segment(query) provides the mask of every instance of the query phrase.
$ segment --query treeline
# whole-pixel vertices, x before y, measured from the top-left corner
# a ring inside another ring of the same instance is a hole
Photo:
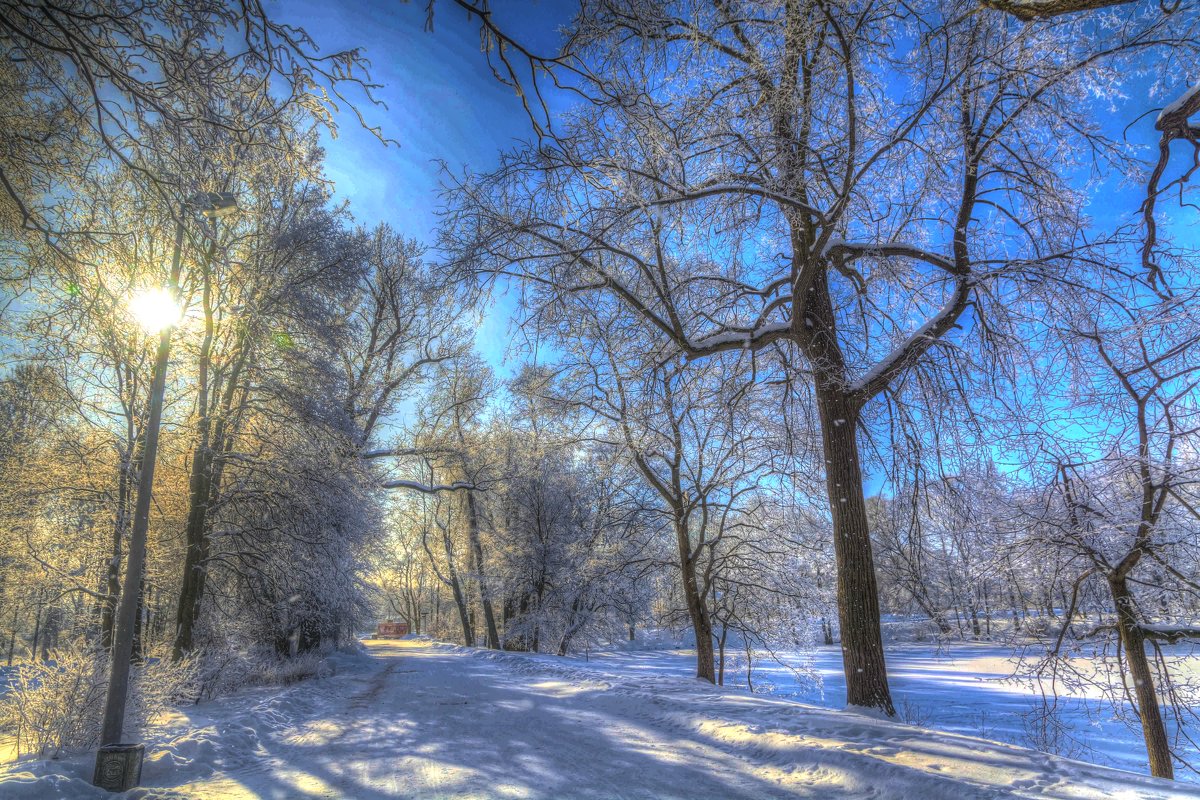
[[[727,648],[736,649],[743,664],[777,648],[811,646],[819,621],[832,615],[832,580],[822,523],[816,510],[796,506],[797,488],[777,438],[760,438],[761,430],[729,428],[730,403],[745,402],[724,395],[734,384],[717,375],[657,374],[636,388],[638,408],[602,408],[597,383],[580,391],[580,373],[568,366],[528,367],[506,384],[497,383],[484,363],[461,358],[440,370],[424,402],[411,447],[374,451],[369,457],[389,463],[382,484],[398,491],[391,508],[391,545],[380,552],[371,578],[382,594],[382,612],[407,621],[412,630],[488,647],[565,654],[631,640],[647,625],[659,636],[677,634],[696,646],[697,675],[713,682],[724,682]]]
[[[363,230],[334,196],[319,139],[333,124],[332,109],[347,96],[369,107],[371,86],[358,52],[320,55],[303,31],[278,24],[257,8],[185,3],[127,6],[119,3],[62,7],[31,3],[6,8],[4,84],[2,239],[4,368],[0,375],[0,665],[47,664],[45,670],[16,673],[4,716],[34,749],[91,745],[119,597],[136,594],[135,661],[190,664],[191,697],[228,688],[282,663],[350,641],[375,612],[360,572],[383,529],[383,496],[362,454],[431,366],[463,352],[468,316],[458,294],[424,262],[422,247],[385,226]],[[125,577],[148,434],[156,345],[165,326],[171,345],[151,502],[145,577],[131,587]],[[64,670],[91,689],[49,704],[81,718],[71,743],[32,731],[23,695],[49,690]]]
[[[309,174],[279,171],[264,185],[243,183],[251,160],[245,153],[239,165],[238,215],[213,224],[185,219],[181,311],[170,368],[152,511],[149,567],[142,592],[142,649],[168,644],[176,659],[196,648],[222,645],[226,639],[269,642],[282,654],[350,637],[369,612],[355,576],[364,551],[381,532],[380,496],[361,457],[377,424],[420,376],[419,361],[437,361],[460,349],[453,298],[435,286],[416,246],[387,229],[356,230],[345,213],[332,205],[311,142],[290,143],[294,157],[309,160]],[[152,206],[126,206],[137,186],[105,181],[107,213],[131,215],[108,223],[130,231],[71,255],[45,255],[55,269],[34,275],[4,321],[15,365],[0,381],[4,415],[0,509],[4,521],[2,607],[7,640],[5,657],[44,655],[63,637],[86,633],[106,647],[110,640],[145,431],[153,339],[129,310],[130,298],[159,284],[176,225],[165,208],[153,225]]]

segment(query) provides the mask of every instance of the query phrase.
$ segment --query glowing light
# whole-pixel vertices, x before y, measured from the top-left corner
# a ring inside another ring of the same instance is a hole
[[[128,305],[130,313],[139,325],[149,333],[154,334],[177,324],[181,317],[181,309],[172,292],[164,288],[159,288],[140,291],[131,297]]]

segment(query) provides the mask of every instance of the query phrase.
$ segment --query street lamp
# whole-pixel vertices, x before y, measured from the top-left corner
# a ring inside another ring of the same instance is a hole
[[[184,204],[185,208],[189,207],[206,218],[213,219],[226,217],[237,211],[237,205],[234,193],[228,192],[206,192],[195,195]]]
[[[135,321],[149,334],[159,334],[164,329],[178,324],[182,310],[177,299],[172,291],[166,287],[137,291],[129,301],[128,308]]]
[[[110,672],[104,710],[100,744],[93,779],[95,785],[114,791],[123,791],[139,784],[144,746],[140,744],[122,743],[125,712],[128,695],[138,594],[144,574],[148,523],[171,338],[178,316],[170,317],[154,313],[153,319],[158,328],[159,338],[152,379],[149,410],[133,525],[130,538],[128,563],[118,608],[110,662]],[[177,306],[185,219],[189,213],[197,213],[212,220],[229,215],[238,209],[233,193],[206,192],[195,195],[182,203],[176,228],[171,270],[164,296],[159,298]],[[146,324],[147,316],[138,320]]]

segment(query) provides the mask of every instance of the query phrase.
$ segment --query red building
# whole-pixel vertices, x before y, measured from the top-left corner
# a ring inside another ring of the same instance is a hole
[[[376,638],[399,638],[408,635],[409,631],[409,626],[407,622],[395,622],[390,620],[378,624],[377,629]]]

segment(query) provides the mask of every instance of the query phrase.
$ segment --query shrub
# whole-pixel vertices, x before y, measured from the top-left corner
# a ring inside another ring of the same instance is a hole
[[[1038,750],[1067,758],[1089,760],[1094,750],[1082,740],[1056,698],[1052,701],[1044,700],[1033,704],[1029,711],[1022,713],[1023,744]]]
[[[0,700],[0,725],[16,734],[18,754],[34,753],[55,758],[66,752],[90,749],[98,744],[107,685],[107,657],[91,649],[73,645],[55,651],[53,660],[23,665],[14,672],[9,690]],[[190,659],[175,663],[168,660],[152,658],[134,668],[126,711],[126,732],[145,731],[156,716],[188,694],[195,680],[195,672]]]
[[[13,674],[9,690],[0,701],[0,724],[15,734],[17,754],[35,753],[57,757],[65,750],[85,749],[98,743],[107,678],[103,663],[90,652],[72,648],[57,652],[53,661],[31,663],[20,667]]]
[[[320,665],[327,654],[317,651],[299,654],[293,657],[281,657],[270,648],[260,648],[252,650],[226,650],[217,652],[209,651],[200,658],[196,677],[194,702],[211,699],[248,687],[291,684],[318,675]]]

